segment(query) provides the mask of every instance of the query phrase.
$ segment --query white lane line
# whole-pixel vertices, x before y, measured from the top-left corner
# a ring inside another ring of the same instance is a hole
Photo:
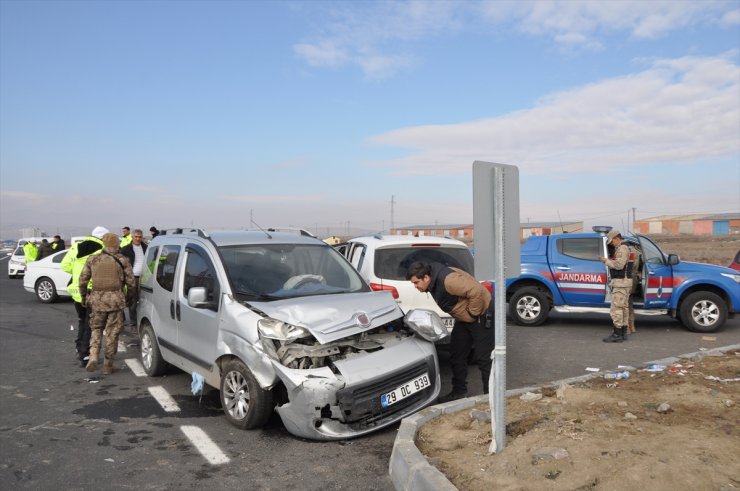
[[[212,465],[216,465],[228,463],[230,460],[208,436],[202,429],[196,426],[181,426],[181,429],[186,436],[208,462]]]
[[[180,408],[174,400],[169,394],[164,387],[160,386],[153,386],[148,388],[149,391],[166,412],[179,412]]]
[[[121,341],[119,339],[118,344],[118,352],[127,352],[125,344]]]
[[[146,377],[147,375],[143,367],[139,361],[135,358],[128,358],[124,361],[130,369],[134,374],[135,376],[140,377]]]

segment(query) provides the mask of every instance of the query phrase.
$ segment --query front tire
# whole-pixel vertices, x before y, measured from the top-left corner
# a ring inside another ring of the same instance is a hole
[[[680,310],[680,317],[681,321],[688,330],[701,333],[709,333],[714,332],[723,326],[727,318],[728,312],[727,306],[724,300],[719,296],[711,292],[701,291],[689,294],[681,303]]]
[[[509,302],[509,312],[516,324],[530,326],[537,326],[543,324],[549,315],[550,306],[550,302],[545,292],[536,287],[525,287],[516,291],[512,296]]]
[[[240,429],[252,429],[261,427],[267,422],[271,415],[273,408],[272,392],[261,388],[250,370],[240,360],[231,360],[226,363],[222,371],[220,387],[220,394],[222,406],[226,417],[229,422]]]
[[[142,364],[147,375],[151,377],[155,377],[163,374],[167,367],[167,362],[162,358],[156,337],[151,326],[147,324],[143,327],[140,340],[140,349]]]
[[[39,301],[43,303],[52,303],[57,300],[58,296],[54,284],[52,280],[46,277],[42,277],[36,282],[35,289],[36,294]]]

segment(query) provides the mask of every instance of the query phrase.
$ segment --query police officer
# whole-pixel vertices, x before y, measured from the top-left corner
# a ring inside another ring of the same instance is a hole
[[[613,258],[600,257],[600,259],[609,269],[610,281],[609,285],[612,295],[610,314],[614,325],[613,332],[609,337],[603,339],[604,342],[622,342],[626,340],[629,318],[629,304],[633,286],[633,262],[630,258],[630,251],[619,230],[613,229],[607,233],[607,244],[612,246],[616,249]]]
[[[130,231],[130,227],[126,226],[122,227],[122,232],[120,240],[120,248],[122,248],[126,246],[132,242],[132,237]]]
[[[120,240],[116,234],[108,233],[103,236],[104,247],[101,253],[93,256],[85,263],[79,278],[79,286],[83,304],[90,310],[90,324],[91,332],[89,360],[86,367],[88,372],[96,372],[103,330],[106,329],[106,340],[104,352],[105,359],[103,369],[103,374],[113,373],[113,359],[117,351],[119,334],[123,327],[124,311],[128,300],[124,292],[124,285],[129,293],[134,290],[135,282],[131,264],[119,251]]]
[[[25,261],[26,265],[27,264],[36,260],[38,253],[38,246],[33,241],[29,240],[23,246]]]
[[[103,248],[102,237],[110,231],[102,226],[96,226],[90,236],[79,242],[73,244],[66,253],[61,263],[61,269],[71,275],[71,280],[67,288],[73,300],[78,318],[78,328],[75,342],[78,358],[84,368],[89,360],[90,339],[91,333],[89,323],[89,313],[82,299],[79,283],[79,277],[87,260],[92,256],[100,253]]]
[[[455,325],[452,331],[449,348],[452,373],[452,388],[451,392],[439,398],[439,402],[446,402],[467,396],[467,358],[473,349],[475,361],[481,372],[484,393],[488,393],[488,389],[491,364],[490,355],[494,345],[493,312],[488,309],[494,308],[490,292],[472,276],[464,271],[438,263],[429,264],[421,262],[413,262],[409,267],[406,276],[420,292],[429,292],[439,307],[455,319]]]

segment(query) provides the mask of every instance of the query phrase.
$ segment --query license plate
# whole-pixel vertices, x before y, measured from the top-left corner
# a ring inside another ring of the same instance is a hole
[[[423,390],[431,385],[427,373],[426,373],[414,379],[387,393],[381,395],[381,404],[383,408],[386,408],[393,404],[410,396],[417,392]]]
[[[441,320],[443,320],[443,324],[445,328],[450,329],[452,329],[454,326],[454,318],[450,317],[445,317]]]

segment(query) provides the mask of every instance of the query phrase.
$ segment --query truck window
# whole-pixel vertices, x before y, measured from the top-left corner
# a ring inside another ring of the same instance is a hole
[[[642,259],[644,263],[651,264],[655,264],[660,265],[664,264],[664,258],[663,254],[657,246],[649,240],[643,236],[640,236],[640,243],[642,251]]]
[[[557,248],[560,253],[567,256],[580,259],[598,261],[602,254],[601,251],[601,243],[602,239],[600,238],[562,238],[557,240]]]

